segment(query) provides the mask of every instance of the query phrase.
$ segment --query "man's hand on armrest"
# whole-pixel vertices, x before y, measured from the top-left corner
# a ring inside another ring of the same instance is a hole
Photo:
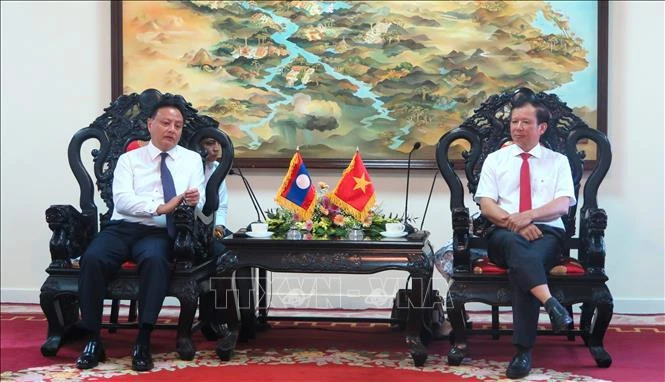
[[[570,202],[568,197],[559,197],[540,207],[519,213],[509,214],[498,206],[494,200],[487,198],[481,198],[480,202],[482,214],[496,225],[519,233],[534,222],[543,222],[550,221],[565,215],[568,211],[568,207]]]
[[[539,222],[550,221],[558,218],[567,214],[570,204],[570,198],[566,196],[561,196],[540,207],[525,212],[531,214],[532,221]]]
[[[482,215],[486,217],[490,221],[497,226],[503,228],[507,227],[509,215],[506,211],[499,207],[497,203],[492,199],[483,196],[480,200],[480,206]]]
[[[214,237],[220,239],[224,237],[225,229],[226,228],[222,225],[218,225],[214,227],[214,231],[213,233]]]

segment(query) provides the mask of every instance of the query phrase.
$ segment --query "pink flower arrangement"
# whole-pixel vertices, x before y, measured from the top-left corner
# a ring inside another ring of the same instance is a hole
[[[377,209],[373,209],[363,221],[356,220],[352,215],[347,213],[327,197],[329,186],[324,182],[318,182],[317,205],[311,218],[306,220],[288,210],[280,208],[275,211],[267,211],[269,229],[274,232],[277,237],[282,236],[293,226],[302,231],[304,239],[321,238],[331,239],[347,237],[349,231],[353,228],[362,228],[366,236],[373,238],[380,237],[380,232],[385,230],[385,222],[399,221],[398,215],[385,216],[379,213]]]

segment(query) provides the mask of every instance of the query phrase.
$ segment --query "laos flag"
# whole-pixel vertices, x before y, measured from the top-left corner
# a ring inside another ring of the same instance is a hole
[[[303,220],[309,219],[313,214],[316,202],[316,191],[309,174],[300,154],[298,149],[292,159],[288,170],[284,178],[281,186],[274,200],[281,206],[294,212]]]

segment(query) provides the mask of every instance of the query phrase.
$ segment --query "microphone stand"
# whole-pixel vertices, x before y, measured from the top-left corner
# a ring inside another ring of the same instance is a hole
[[[427,213],[433,190],[438,173],[438,171],[436,171],[434,175],[433,179],[428,198],[421,222],[420,229],[422,231],[425,219]]]
[[[413,147],[410,151],[408,155],[407,168],[406,193],[405,207],[403,219],[403,223],[405,228],[405,231],[410,234],[414,232],[415,228],[410,224],[408,223],[407,218],[408,205],[409,193],[410,173],[411,159],[412,153],[420,148],[421,144],[420,142],[416,142]]]
[[[258,307],[260,317],[255,317],[255,297],[254,293],[255,277],[251,268],[237,269],[236,276],[236,287],[239,291],[239,313],[242,321],[248,325],[248,328],[243,328],[243,332],[248,332],[248,335],[253,336],[258,320],[264,320],[258,324],[265,324],[266,318],[265,301],[263,296],[259,296]],[[245,177],[239,167],[236,167],[237,173],[241,178],[244,184],[257,215],[257,222],[262,222],[261,217],[263,217],[263,221],[267,221],[259,202],[249,182]],[[260,286],[260,290],[266,290],[266,270],[258,268],[258,281]],[[246,237],[246,231],[252,231],[250,223],[245,229],[244,233],[242,228],[234,237]],[[234,174],[236,173],[232,170],[229,172]]]
[[[257,221],[262,223],[261,217],[263,217],[263,221],[266,221],[266,218],[261,208],[257,198],[253,191],[253,190],[248,180],[244,176],[240,168],[236,168],[237,173],[240,176],[247,191],[253,206],[257,214]],[[232,170],[230,173],[233,174],[237,174]]]

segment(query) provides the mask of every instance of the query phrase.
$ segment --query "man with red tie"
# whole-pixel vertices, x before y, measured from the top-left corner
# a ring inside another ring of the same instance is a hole
[[[546,131],[551,114],[545,105],[523,98],[513,100],[509,121],[511,137],[514,144],[489,154],[483,165],[475,199],[480,205],[481,213],[493,223],[487,234],[489,256],[492,261],[507,268],[512,291],[513,327],[513,343],[517,348],[517,352],[507,368],[506,375],[510,378],[521,378],[529,374],[531,367],[531,350],[535,342],[540,306],[544,306],[550,317],[554,332],[566,329],[572,320],[566,309],[551,295],[547,282],[547,271],[560,260],[565,232],[561,216],[566,215],[570,206],[576,203],[570,166],[565,156],[544,147],[539,143],[540,136]]]

